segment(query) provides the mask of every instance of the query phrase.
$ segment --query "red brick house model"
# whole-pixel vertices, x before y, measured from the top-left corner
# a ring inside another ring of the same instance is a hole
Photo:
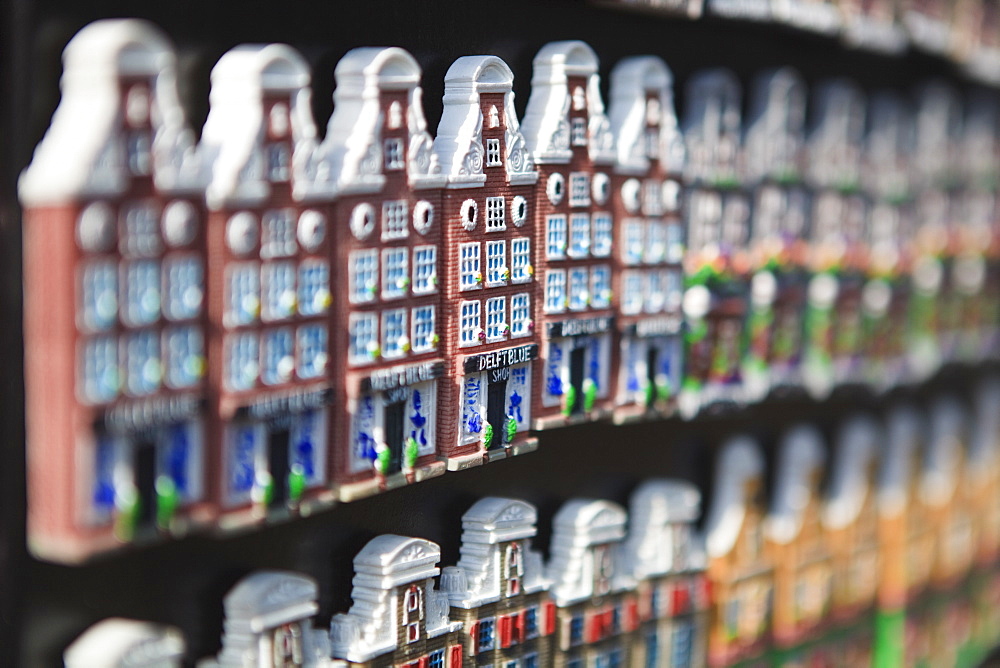
[[[534,286],[539,328],[546,338],[542,354],[544,375],[535,382],[533,426],[542,429],[609,416],[613,404],[611,354],[614,319],[612,280],[613,224],[610,177],[615,160],[614,141],[600,94],[597,56],[589,46],[579,40],[549,43],[540,50],[533,61],[532,89],[523,123],[527,150],[539,168],[539,187],[535,189],[534,243],[543,267]],[[659,203],[659,189],[654,195]]]
[[[741,368],[747,310],[749,217],[748,195],[741,182],[744,176],[742,144],[740,88],[736,77],[727,70],[714,70],[697,74],[688,84],[683,130],[687,151],[687,250],[685,261],[686,290],[683,305],[688,328],[685,365],[685,378],[679,402],[682,413],[691,417],[702,408],[719,403],[741,403],[746,397]]]
[[[584,668],[591,665],[612,666],[629,666],[630,635],[638,626],[638,606],[632,591],[634,587],[621,546],[625,533],[627,517],[624,509],[609,501],[576,499],[565,503],[554,517],[547,573],[551,581],[550,597],[556,606],[556,634],[552,668]]]
[[[335,108],[318,158],[336,195],[329,218],[338,223],[331,226],[330,267],[332,283],[343,290],[332,307],[331,348],[336,362],[329,367],[337,417],[332,426],[334,480],[342,500],[351,500],[393,486],[443,473],[446,467],[437,458],[438,380],[444,372],[439,274],[442,232],[440,192],[444,182],[422,110],[419,66],[410,54],[400,48],[363,48],[350,51],[336,66]]]
[[[811,426],[798,425],[785,435],[779,446],[775,485],[771,508],[766,523],[766,532],[775,563],[773,627],[774,642],[778,648],[789,649],[818,636],[831,606],[833,567],[830,548],[821,519],[823,504],[821,486],[826,455],[821,434]]]
[[[753,209],[750,240],[751,255],[750,308],[748,327],[748,348],[745,354],[743,369],[748,396],[761,399],[774,387],[800,386],[803,320],[805,305],[807,248],[805,238],[809,217],[809,197],[804,185],[806,88],[799,74],[790,68],[762,72],[756,77],[745,143],[748,178],[753,189]]]
[[[534,408],[531,391],[540,341],[536,324],[534,221],[532,210],[537,173],[520,131],[513,104],[513,73],[501,59],[491,56],[466,56],[455,61],[445,76],[444,109],[433,146],[448,184],[442,197],[440,221],[443,229],[441,321],[448,324],[439,335],[445,352],[447,381],[440,382],[437,397],[444,411],[438,426],[439,451],[451,471],[534,449],[537,440],[528,435]]]
[[[712,504],[706,522],[707,571],[713,598],[713,612],[709,630],[708,661],[710,666],[726,666],[735,662],[760,657],[767,648],[771,619],[774,564],[765,536],[764,460],[757,443],[749,437],[740,436],[732,439],[724,445],[716,466]]]
[[[310,112],[309,68],[301,56],[287,45],[240,46],[226,53],[213,68],[210,108],[201,143],[211,167],[211,182],[207,190],[209,267],[207,272],[208,310],[213,333],[208,350],[212,452],[207,464],[213,497],[224,509],[223,526],[259,519],[271,510],[284,513],[302,503],[314,503],[320,494],[329,502],[331,494],[322,491],[328,480],[329,383],[328,377],[330,285],[327,222],[323,209],[308,202],[315,191],[315,131]]]
[[[612,252],[612,293],[618,295],[617,342],[612,355],[612,369],[617,369],[614,416],[616,423],[674,411],[683,373],[683,315],[681,309],[683,286],[684,226],[681,216],[684,150],[673,105],[672,75],[661,59],[650,56],[624,59],[612,70],[609,117],[618,155],[611,184],[614,225]]]
[[[106,20],[82,29],[65,48],[61,103],[18,186],[24,209],[24,304],[26,423],[29,466],[28,541],[36,556],[73,561],[133,538],[150,539],[159,531],[182,532],[191,524],[212,520],[203,478],[205,434],[200,410],[204,395],[205,332],[203,315],[204,213],[200,205],[203,177],[177,96],[173,47],[157,29],[142,21]]]
[[[555,606],[548,598],[549,581],[545,574],[541,554],[531,549],[531,539],[537,532],[537,511],[533,506],[518,500],[489,497],[476,502],[463,516],[461,556],[456,566],[442,569],[441,588],[451,602],[451,619],[462,623],[461,637],[468,666],[515,666],[519,668],[544,668],[551,665],[551,644],[556,622]]]
[[[352,595],[354,602],[349,612],[333,616],[330,628],[331,656],[346,661],[348,666],[362,666],[366,668],[461,668],[463,664],[463,647],[457,635],[463,624],[449,620],[448,595],[434,589],[434,579],[439,573],[440,547],[431,541],[388,534],[373,538],[354,558],[355,572]]]

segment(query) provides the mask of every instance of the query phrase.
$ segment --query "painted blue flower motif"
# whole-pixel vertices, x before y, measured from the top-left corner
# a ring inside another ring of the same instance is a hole
[[[424,428],[427,422],[427,417],[421,413],[422,403],[420,392],[415,389],[412,394],[412,400],[414,409],[414,413],[410,418],[411,424],[415,427],[411,432],[411,437],[418,441],[419,445],[427,445],[426,433]]]
[[[114,460],[113,453],[113,447],[109,441],[102,441],[97,444],[96,455],[96,464],[95,468],[96,476],[93,493],[93,500],[95,505],[100,508],[109,508],[114,505],[115,495],[113,479]]]
[[[481,433],[483,425],[481,416],[477,413],[473,413],[469,418],[467,422],[468,431],[471,433]]]
[[[247,492],[253,487],[255,476],[254,456],[255,452],[254,432],[252,428],[243,428],[236,434],[233,456],[233,469],[231,481],[231,486],[234,492]]]
[[[314,461],[315,447],[308,431],[303,431],[300,439],[296,444],[296,463],[302,466],[304,475],[307,479],[311,479],[315,476]]]
[[[589,378],[599,387],[600,359],[599,351],[600,349],[600,344],[597,338],[590,340]]]
[[[561,396],[563,392],[562,378],[557,374],[551,372],[547,378],[546,385],[548,394],[552,396]]]
[[[523,397],[515,391],[510,394],[510,408],[508,416],[512,418],[519,423],[523,421],[521,406],[523,401]]]
[[[626,386],[627,390],[631,392],[635,392],[640,389],[638,377],[634,372],[634,368],[629,374],[626,382]]]
[[[366,459],[370,461],[374,461],[376,457],[375,441],[367,432],[359,432],[357,436],[357,446],[361,458]]]
[[[188,431],[184,425],[174,425],[170,430],[170,447],[168,451],[167,472],[172,479],[178,492],[185,493],[188,489],[188,470],[190,446]]]

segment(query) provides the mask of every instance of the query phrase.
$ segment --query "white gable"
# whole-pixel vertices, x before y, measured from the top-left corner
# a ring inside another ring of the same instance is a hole
[[[861,155],[863,146],[866,114],[865,99],[860,89],[851,81],[844,79],[836,79],[821,83],[814,88],[811,112],[812,122],[808,140],[809,146],[809,177],[819,187],[844,187],[856,185],[860,178]]]
[[[697,487],[687,481],[662,479],[651,479],[639,485],[630,497],[629,510],[629,535],[623,547],[624,557],[630,561],[633,576],[640,579],[663,575],[683,567],[687,564],[675,564],[670,534],[673,524],[692,524],[697,520],[700,511],[701,495]],[[700,546],[689,546],[695,551],[700,551]]]
[[[752,437],[741,435],[729,439],[723,446],[716,464],[712,503],[708,514],[705,529],[707,554],[711,557],[722,557],[729,553],[735,545],[746,515],[745,484],[756,477],[763,483],[764,461],[758,444]]]
[[[171,627],[145,622],[119,618],[105,619],[92,626],[74,641],[64,652],[64,661],[66,668],[137,668],[154,665],[161,668],[181,667],[186,644],[179,631]]]
[[[746,134],[746,159],[748,176],[753,179],[801,177],[804,156],[806,97],[805,86],[798,72],[789,67],[766,71],[755,77]]]
[[[831,529],[842,529],[856,520],[869,494],[874,494],[876,490],[871,487],[872,480],[870,475],[877,460],[877,444],[882,436],[878,423],[870,416],[856,416],[849,419],[839,430],[834,451],[829,489],[822,517],[824,524]]]
[[[689,179],[713,182],[720,179],[733,179],[742,176],[739,155],[741,151],[742,131],[740,88],[738,81],[733,73],[724,69],[716,69],[698,73],[688,81],[682,129],[687,149],[687,174]],[[724,142],[732,143],[729,147],[724,147]]]
[[[601,500],[577,499],[565,503],[553,518],[553,529],[548,567],[548,575],[552,582],[551,595],[558,605],[565,606],[594,596],[595,575],[597,571],[596,554],[597,549],[607,549],[609,558],[620,561],[612,566],[613,587],[623,587],[628,576],[620,560],[622,554],[614,547],[624,539],[627,518],[624,508],[612,502]]]
[[[811,498],[818,494],[817,484],[826,457],[820,432],[813,426],[799,425],[791,429],[782,439],[779,448],[771,510],[767,519],[767,531],[770,539],[781,544],[790,543],[797,537],[803,526],[803,515]]]

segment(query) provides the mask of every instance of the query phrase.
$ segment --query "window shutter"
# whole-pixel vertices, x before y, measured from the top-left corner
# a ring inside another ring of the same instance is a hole
[[[498,623],[500,639],[500,644],[502,648],[506,648],[511,645],[512,625],[512,620],[510,616],[498,617]]]
[[[639,615],[638,602],[633,598],[627,602],[626,606],[625,623],[626,628],[624,630],[627,632],[632,632],[638,627],[639,619]]]
[[[603,616],[600,612],[591,616],[589,622],[586,626],[588,631],[585,641],[588,643],[595,643],[599,641],[603,634],[602,625],[603,627]]]
[[[473,654],[479,653],[479,621],[471,623],[470,627],[469,634],[471,640],[470,645]]]
[[[554,633],[556,628],[556,607],[554,602],[549,601],[545,603],[544,613],[545,621],[544,635],[549,635]]]
[[[463,656],[462,648],[461,644],[457,644],[450,647],[449,654],[449,664],[448,668],[462,668]]]
[[[424,656],[418,659],[418,668],[428,668],[429,660],[427,656]]]
[[[520,643],[524,641],[525,637],[526,615],[526,611],[523,610],[514,616],[514,626],[513,641],[516,643]]]

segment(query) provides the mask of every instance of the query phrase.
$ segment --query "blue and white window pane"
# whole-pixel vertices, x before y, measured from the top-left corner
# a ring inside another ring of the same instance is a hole
[[[269,143],[265,148],[267,177],[270,182],[287,182],[290,178],[290,173],[291,153],[288,147],[282,142]]]
[[[104,403],[112,400],[117,396],[120,389],[120,374],[118,364],[117,347],[116,340],[111,337],[101,337],[88,340],[83,344],[81,377],[83,400],[92,403]]]
[[[382,299],[393,299],[402,297],[406,295],[409,281],[408,247],[384,249],[382,253],[383,272],[382,281]]]
[[[368,313],[354,313],[350,315],[349,328],[350,347],[349,354],[351,363],[358,364],[368,363],[375,359],[378,347],[377,332],[378,327],[376,314]]]
[[[123,215],[124,224],[119,244],[120,252],[127,257],[149,257],[157,255],[161,249],[159,215],[157,205],[150,203],[140,203],[125,206]]]
[[[589,273],[585,267],[570,269],[569,306],[570,310],[577,311],[585,310],[589,303]]]
[[[327,368],[328,354],[327,350],[328,334],[325,325],[307,325],[299,328],[297,332],[298,359],[297,366],[297,373],[300,378],[309,379],[322,376]]]
[[[667,248],[666,255],[666,261],[675,264],[680,264],[683,260],[684,252],[683,229],[681,223],[668,223],[666,227]]]
[[[292,378],[295,366],[293,336],[290,327],[268,331],[263,334],[263,361],[261,378],[264,383],[270,385],[277,385],[289,382]]]
[[[226,386],[231,391],[246,391],[254,388],[259,374],[259,340],[257,335],[253,333],[243,333],[230,336],[227,340],[225,356]]]
[[[661,271],[649,271],[647,275],[647,279],[646,300],[645,309],[647,313],[657,313],[662,311],[666,301],[666,273]]]
[[[461,420],[460,431],[462,444],[481,440],[484,424],[483,416],[484,412],[482,378],[482,374],[472,374],[464,378],[461,399]]]
[[[516,432],[527,431],[531,419],[530,408],[531,386],[531,364],[522,364],[511,367],[509,380],[506,387],[505,410],[505,415],[516,422]],[[503,434],[504,442],[509,442],[506,433]]]
[[[154,331],[145,331],[129,335],[124,342],[125,350],[126,382],[127,392],[134,396],[143,396],[155,392],[160,386],[162,379],[163,369],[160,357],[160,345],[159,338]]]
[[[671,639],[672,643],[671,654],[672,665],[681,666],[689,666],[691,661],[693,638],[693,629],[690,623],[684,622],[678,622]]]
[[[351,461],[351,472],[357,472],[370,469],[376,457],[374,432],[375,422],[375,399],[370,395],[364,395],[358,399],[352,414]]]
[[[538,655],[533,653],[525,656],[523,660],[524,662],[524,668],[539,668]]]
[[[428,668],[445,668],[445,654],[444,650],[438,650],[431,653],[428,660]]]
[[[588,206],[590,203],[590,175],[586,172],[574,172],[570,174],[570,206]]]
[[[416,440],[418,456],[424,456],[434,453],[436,446],[436,422],[435,418],[436,394],[436,381],[412,385],[406,405],[406,434]]]
[[[163,429],[158,437],[157,464],[158,475],[165,475],[171,478],[181,499],[188,502],[200,499],[202,492],[202,482],[200,477],[205,469],[202,460],[202,426],[198,421],[173,424]]]
[[[620,298],[622,313],[632,315],[640,313],[642,309],[644,300],[644,293],[643,276],[641,272],[633,271],[628,271],[623,274],[622,294]]]
[[[559,313],[564,311],[566,307],[566,274],[564,270],[547,270],[546,275],[545,298],[545,311],[548,313]]]
[[[478,631],[477,646],[480,651],[493,649],[495,640],[494,635],[494,621],[492,618],[487,620],[482,620],[479,622]]]
[[[228,454],[226,461],[227,496],[229,504],[233,505],[249,501],[256,480],[258,466],[263,467],[266,435],[263,425],[233,423],[227,429]]]
[[[205,358],[203,336],[200,328],[193,326],[185,326],[166,330],[163,335],[166,360],[166,383],[169,387],[177,389],[192,387],[200,381],[203,375],[205,367]]]
[[[531,333],[530,326],[530,296],[526,293],[521,293],[512,296],[511,301],[511,337],[514,338],[527,336]]]
[[[384,357],[389,359],[402,357],[407,351],[409,344],[407,333],[407,308],[384,311],[383,316],[383,341],[382,352]]]
[[[610,267],[606,266],[597,266],[592,268],[591,279],[591,306],[594,308],[606,308],[610,305],[611,291],[611,274]]]
[[[227,277],[225,324],[230,327],[251,324],[257,319],[260,311],[260,278],[258,266],[255,262],[230,266]]]
[[[419,246],[414,249],[413,262],[413,293],[418,294],[424,294],[434,292],[437,287],[436,260],[436,246]]]
[[[126,163],[131,174],[137,176],[144,176],[150,174],[152,167],[151,147],[152,143],[149,130],[134,130],[126,133],[125,142]]]
[[[109,329],[116,323],[118,314],[118,293],[117,270],[116,264],[112,261],[98,261],[90,263],[84,268],[82,276],[82,303],[81,314],[83,327],[92,331],[103,331]]]
[[[324,409],[307,411],[293,417],[290,436],[291,446],[289,454],[291,471],[296,472],[301,472],[307,484],[312,485],[319,484],[325,481],[326,455],[326,433],[327,411]]]
[[[115,482],[116,473],[121,457],[121,448],[119,442],[107,435],[100,435],[95,442],[92,501],[95,518],[99,521],[105,521],[111,518],[115,508],[116,487]]]
[[[196,256],[185,255],[171,257],[166,260],[164,272],[166,300],[164,304],[164,313],[167,318],[175,321],[192,319],[199,315],[203,301],[203,266]]]
[[[523,283],[531,280],[530,265],[530,239],[525,237],[517,238],[511,240],[511,280],[515,283]]]
[[[569,255],[572,257],[587,257],[590,247],[590,217],[586,214],[573,214],[570,220],[570,234]]]
[[[669,270],[665,272],[665,308],[669,311],[675,311],[680,310],[683,298],[682,275],[681,270]]]
[[[548,259],[560,259],[565,258],[566,254],[567,236],[566,217],[561,215],[556,216],[548,216],[546,222],[546,255]]]
[[[349,260],[349,280],[350,302],[355,303],[366,303],[374,300],[378,282],[378,251],[373,250],[351,252]]]
[[[494,286],[506,284],[506,243],[502,240],[490,241],[486,243],[487,263],[487,276],[486,278],[487,286]]]
[[[266,212],[262,218],[262,237],[260,255],[264,259],[293,256],[297,250],[296,236],[296,214],[294,209],[281,209]]]
[[[661,221],[654,221],[649,223],[648,232],[648,242],[646,246],[646,254],[645,261],[648,263],[659,263],[664,261],[666,257],[668,244],[667,229],[667,225]]]
[[[460,307],[460,346],[470,346],[480,343],[479,337],[481,305],[479,301],[462,301]]]
[[[592,222],[592,232],[593,236],[592,255],[599,257],[606,257],[610,255],[612,246],[612,219],[609,213],[598,213],[593,215]]]
[[[633,265],[641,263],[644,253],[644,244],[643,223],[639,220],[631,219],[625,222],[624,229],[624,263]]]
[[[506,309],[506,297],[500,297],[486,300],[486,315],[487,319],[486,332],[486,337],[488,342],[493,342],[505,339],[506,329],[505,315]]]
[[[466,290],[478,288],[481,280],[480,254],[481,252],[479,243],[465,243],[460,245],[459,251],[460,271],[460,290]]]
[[[293,262],[272,262],[262,264],[262,289],[263,293],[262,320],[271,321],[286,319],[294,315],[296,310],[296,270]]]
[[[123,301],[123,320],[130,326],[137,327],[151,324],[159,318],[160,312],[160,279],[159,262],[150,260],[125,263],[122,280],[124,292]]]
[[[329,287],[329,269],[326,262],[314,260],[306,260],[299,266],[298,295],[298,306],[300,314],[309,316],[322,314],[327,311],[331,302],[331,295]]]
[[[412,350],[416,353],[426,352],[434,349],[436,346],[435,335],[435,307],[431,305],[414,308],[412,314]]]

